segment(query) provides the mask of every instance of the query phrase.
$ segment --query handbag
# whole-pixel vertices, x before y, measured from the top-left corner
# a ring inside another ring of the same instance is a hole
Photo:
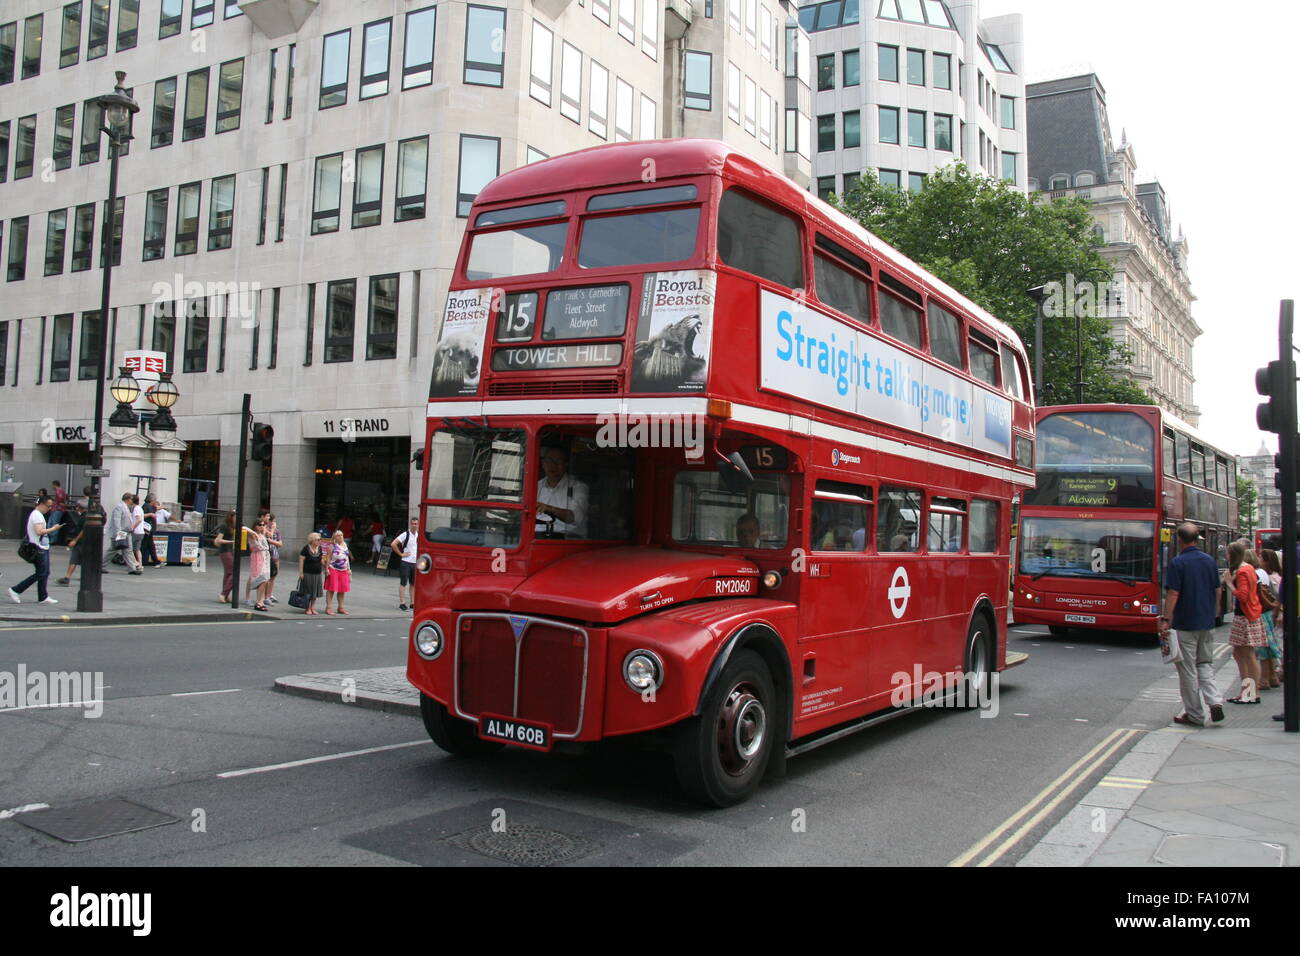
[[[1270,612],[1275,610],[1280,607],[1280,603],[1272,586],[1267,584],[1258,584],[1258,594],[1263,612]]]
[[[303,579],[300,578],[296,588],[289,593],[288,602],[291,607],[302,609],[307,609],[309,602],[309,598],[303,590]]]
[[[19,545],[17,552],[20,559],[29,564],[35,564],[39,548],[29,540],[24,539]]]

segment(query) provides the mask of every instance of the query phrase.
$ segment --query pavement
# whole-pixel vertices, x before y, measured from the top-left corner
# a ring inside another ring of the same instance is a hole
[[[30,575],[33,567],[17,558],[15,541],[0,541],[0,629],[18,624],[83,625],[116,625],[142,623],[184,623],[244,619],[269,621],[303,616],[303,612],[288,605],[288,595],[297,582],[297,556],[286,557],[273,594],[279,600],[266,612],[255,611],[251,606],[234,609],[218,600],[223,574],[221,563],[215,552],[208,551],[202,565],[187,566],[145,567],[141,575],[130,576],[122,566],[109,564],[109,573],[102,578],[103,613],[77,612],[79,570],[67,587],[55,583],[67,571],[67,549],[58,545],[52,548],[49,594],[58,604],[38,604],[35,584],[28,588],[17,605],[10,600],[8,590]],[[351,590],[345,601],[351,619],[401,618],[410,614],[398,609],[397,570],[389,576],[368,566],[355,565]],[[241,591],[249,576],[246,560],[241,567]],[[325,620],[323,599],[317,601],[318,620]]]
[[[1126,730],[1131,747],[1019,860],[1016,866],[1123,867],[1231,867],[1300,866],[1300,734],[1287,734],[1271,715],[1282,712],[1282,689],[1264,690],[1261,705],[1225,705],[1225,721],[1202,728],[1169,727],[1155,731]],[[418,717],[419,693],[406,682],[404,666],[285,676],[276,680],[276,689],[286,693]],[[1164,664],[1164,671],[1142,695],[1145,700],[1168,701],[1171,718],[1182,710],[1174,666]],[[1217,679],[1226,696],[1235,696],[1238,675],[1225,645],[1220,645]]]

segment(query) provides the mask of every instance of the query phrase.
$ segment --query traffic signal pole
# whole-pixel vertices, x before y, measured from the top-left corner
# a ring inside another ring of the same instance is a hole
[[[1297,477],[1296,470],[1297,437],[1296,366],[1293,348],[1293,300],[1284,300],[1281,304],[1279,320],[1279,346],[1282,410],[1284,427],[1279,436],[1281,512],[1283,540],[1283,579],[1287,594],[1283,604],[1283,669],[1284,727],[1287,732],[1300,732],[1300,709],[1297,705],[1297,691],[1300,687],[1300,663],[1297,659],[1297,603],[1300,599],[1300,569],[1297,565],[1296,508]]]
[[[1269,401],[1258,406],[1256,417],[1260,430],[1276,432],[1280,438],[1275,483],[1281,495],[1283,594],[1283,673],[1284,727],[1287,732],[1300,732],[1300,706],[1296,703],[1300,686],[1300,663],[1297,659],[1297,606],[1300,602],[1300,562],[1297,555],[1296,499],[1297,483],[1297,451],[1300,446],[1297,431],[1296,365],[1293,347],[1294,300],[1283,300],[1280,307],[1279,322],[1279,359],[1256,372],[1256,388],[1259,393],[1269,397]]]
[[[243,397],[239,432],[240,438],[236,501],[236,526],[234,530],[233,557],[233,584],[231,594],[231,603],[233,608],[241,610],[242,599],[239,591],[242,535],[246,468],[248,457],[249,432],[251,419],[251,394],[245,393]]]

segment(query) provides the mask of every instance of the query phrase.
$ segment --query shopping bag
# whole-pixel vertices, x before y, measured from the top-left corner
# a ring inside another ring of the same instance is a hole
[[[1159,639],[1162,662],[1168,664],[1175,663],[1181,659],[1181,649],[1176,630],[1169,630],[1159,635]]]

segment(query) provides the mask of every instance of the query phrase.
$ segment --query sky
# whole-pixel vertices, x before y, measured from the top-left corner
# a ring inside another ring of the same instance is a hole
[[[1195,300],[1191,314],[1204,333],[1193,343],[1194,401],[1201,411],[1198,430],[1221,449],[1240,455],[1255,454],[1263,440],[1276,452],[1276,436],[1260,432],[1255,423],[1255,369],[1278,357],[1277,319],[1282,298],[1300,299],[1300,181],[1292,164],[1300,165],[1300,72],[1293,43],[1300,34],[1300,5],[1286,0],[1249,0],[1240,4],[1154,0],[983,0],[981,18],[1017,13],[1023,16],[1027,82],[1095,72],[1106,90],[1111,132],[1117,147],[1125,130],[1138,162],[1137,183],[1158,180],[1165,190],[1175,236],[1181,226],[1189,245],[1188,272]]]

